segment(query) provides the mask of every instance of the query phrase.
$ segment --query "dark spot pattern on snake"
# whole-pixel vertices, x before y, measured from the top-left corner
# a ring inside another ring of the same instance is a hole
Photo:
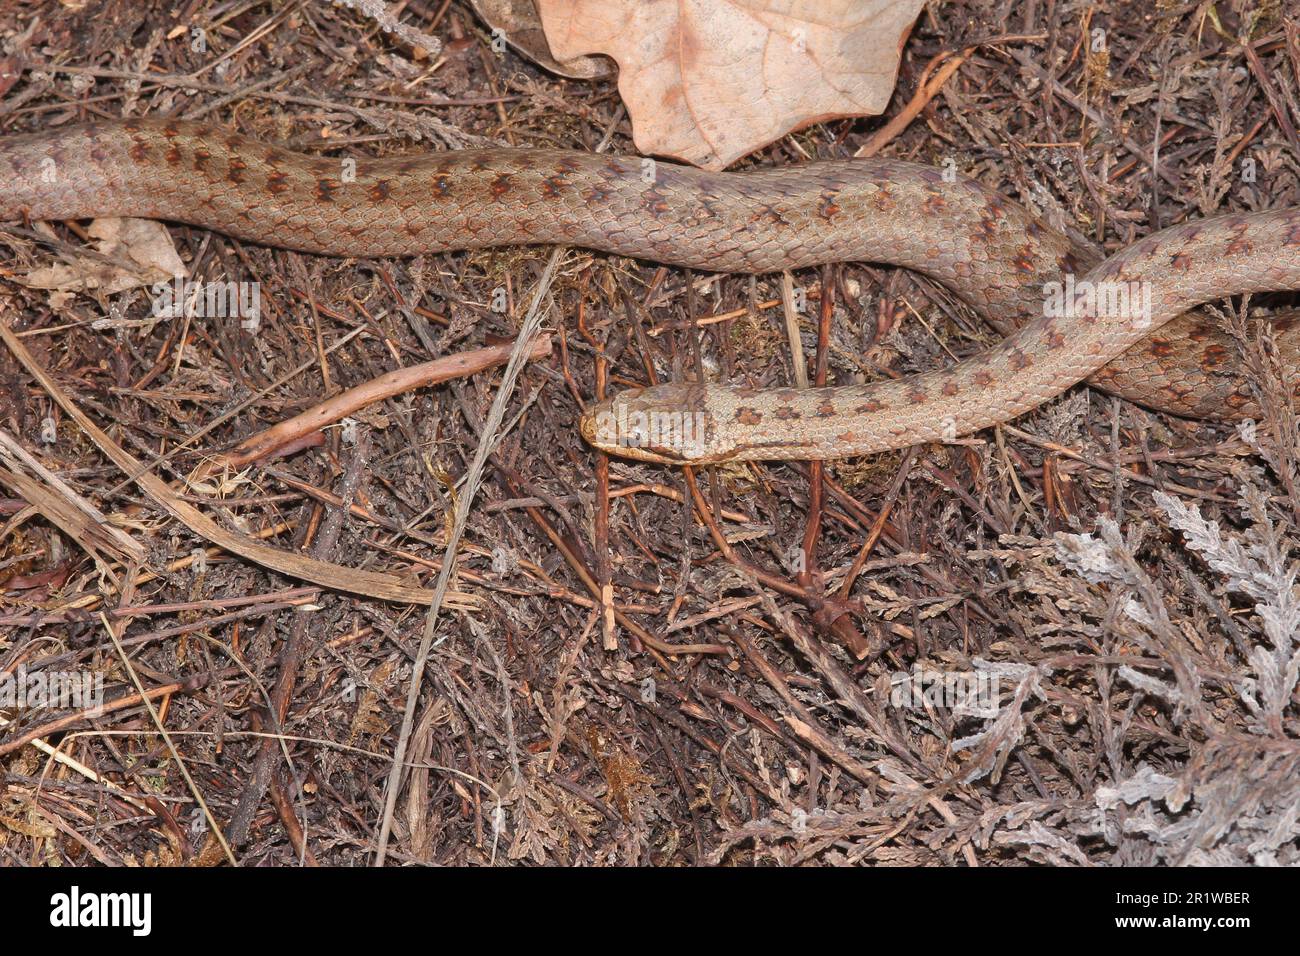
[[[339,158],[305,156],[178,120],[152,119],[78,126],[0,142],[0,202],[15,219],[46,210],[55,218],[85,218],[104,197],[120,208],[232,232],[249,240],[335,255],[409,255],[464,246],[576,240],[598,250],[697,269],[768,272],[851,258],[879,259],[924,269],[955,286],[958,296],[1010,324],[1041,311],[1041,285],[1052,277],[1051,263],[1095,283],[1128,274],[1160,285],[1152,301],[1158,324],[1183,300],[1179,280],[1183,275],[1223,277],[1190,288],[1212,290],[1225,280],[1290,283],[1300,245],[1300,212],[1235,215],[1151,236],[1092,269],[1098,251],[1056,232],[1016,204],[965,178],[946,184],[942,172],[897,161],[868,160],[734,173],[704,173],[666,163],[554,152],[472,151],[406,159],[378,159],[384,178],[366,177],[359,192],[338,184]],[[960,393],[993,386],[1022,391],[1031,404],[1063,365],[1037,360],[1047,353],[1068,350],[1079,330],[1097,326],[1078,346],[1082,364],[1100,353],[1112,329],[1141,344],[1090,375],[1090,381],[1159,407],[1231,410],[1224,399],[1241,383],[1234,352],[1222,332],[1190,319],[1153,338],[1132,335],[1127,325],[1095,309],[1017,338],[1020,348],[977,359],[952,378],[928,378],[923,390],[891,383],[873,405],[859,396],[833,402],[841,416],[855,404],[894,415],[865,430],[855,422],[850,429],[866,442],[924,416],[906,406],[927,388],[941,409],[954,384]],[[785,404],[808,419],[821,418],[819,397],[804,395]],[[53,185],[34,182],[53,158],[59,177]],[[446,204],[438,216],[409,214],[430,202]],[[983,394],[962,401],[961,414],[980,410]],[[764,408],[763,425],[770,425],[776,413],[755,399],[745,407]],[[817,445],[844,428],[832,425],[818,432]],[[485,214],[484,202],[496,197],[502,205]],[[1267,255],[1262,269],[1245,259]],[[391,214],[398,198],[405,213]],[[1030,362],[1034,372],[1016,380]]]
[[[554,199],[559,198],[562,190],[567,183],[567,179],[562,175],[557,174],[550,176],[543,180],[543,186],[542,193],[545,198]]]
[[[1202,369],[1208,372],[1221,367],[1227,363],[1230,357],[1230,353],[1227,347],[1219,343],[1213,343],[1203,349],[1200,364]]]
[[[828,190],[824,190],[819,197],[818,214],[819,217],[829,222],[839,213],[840,209],[839,205],[835,201],[839,191]]]

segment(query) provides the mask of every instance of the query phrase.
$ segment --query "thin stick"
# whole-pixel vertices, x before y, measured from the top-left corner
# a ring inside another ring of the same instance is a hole
[[[498,432],[516,381],[521,372],[542,322],[542,306],[566,249],[557,246],[552,251],[514,345],[500,384],[484,425],[475,455],[467,472],[463,490],[456,500],[456,514],[443,556],[443,562],[434,590],[408,689],[404,715],[387,782],[384,809],[378,836],[374,866],[384,865],[395,808],[404,768],[403,764],[413,728],[416,708],[443,601],[448,589],[453,569],[457,566],[456,553],[476,495],[484,467],[499,438]]]
[[[506,362],[514,347],[513,343],[493,346],[439,358],[435,360],[384,374],[323,401],[312,408],[252,436],[225,454],[207,463],[199,472],[202,477],[224,468],[237,469],[271,454],[288,444],[338,421],[368,406],[402,393],[458,377],[464,377]],[[529,359],[537,359],[549,356],[551,349],[550,335],[541,335],[529,348]]]

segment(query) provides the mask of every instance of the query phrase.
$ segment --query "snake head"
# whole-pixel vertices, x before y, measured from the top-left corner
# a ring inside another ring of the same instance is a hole
[[[711,447],[714,435],[711,416],[705,407],[706,387],[698,384],[668,384],[624,391],[610,400],[592,407],[582,417],[580,424],[581,435],[590,445],[612,455],[660,464],[691,465],[711,464],[726,459],[728,455],[716,453]]]

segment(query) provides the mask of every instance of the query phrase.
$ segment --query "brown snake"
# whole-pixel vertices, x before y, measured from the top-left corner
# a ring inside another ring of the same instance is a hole
[[[759,273],[853,259],[911,267],[942,282],[1004,332],[1031,321],[999,346],[950,368],[889,382],[824,389],[755,390],[713,385],[666,385],[625,393],[583,415],[582,432],[589,442],[614,453],[664,462],[841,457],[956,436],[1012,418],[1083,380],[1147,406],[1196,417],[1243,417],[1257,412],[1230,339],[1189,307],[1240,293],[1300,288],[1300,209],[1230,216],[1181,225],[1143,240],[1098,265],[1098,253],[1046,226],[1019,205],[971,180],[950,181],[937,169],[884,159],[833,161],[739,173],[712,173],[655,161],[552,150],[465,150],[405,158],[322,158],[298,154],[210,127],[165,119],[69,126],[0,141],[0,221],[129,216],[185,222],[263,244],[328,255],[382,257],[520,244],[568,244],[700,270]],[[1045,283],[1086,273],[1078,288],[1135,294],[1136,299],[1066,297],[1070,315],[1044,315]],[[1288,318],[1274,321],[1289,381],[1300,382],[1300,323]]]

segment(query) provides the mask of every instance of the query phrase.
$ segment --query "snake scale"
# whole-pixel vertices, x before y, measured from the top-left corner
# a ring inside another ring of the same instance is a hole
[[[650,160],[541,149],[464,150],[394,158],[328,158],[299,154],[209,126],[160,118],[66,126],[0,140],[0,221],[128,216],[183,222],[262,244],[333,256],[383,257],[522,244],[564,244],[713,272],[762,273],[852,259],[906,266],[939,280],[1003,331],[1019,330],[998,346],[947,369],[879,383],[819,389],[759,389],[678,383],[630,391],[585,413],[580,427],[589,442],[613,453],[664,463],[840,457],[954,437],[1019,415],[1082,380],[1150,407],[1192,417],[1243,417],[1258,413],[1229,338],[1193,306],[1232,294],[1300,288],[1300,209],[1227,216],[1179,225],[1147,238],[1103,261],[1097,252],[1049,227],[1021,206],[972,180],[951,177],[934,168],[886,159],[823,161],[792,167],[721,174]],[[1274,323],[1288,380],[1300,383],[1300,322],[1281,316]],[[1065,309],[1045,309],[1050,283],[1079,280],[1056,299]]]

